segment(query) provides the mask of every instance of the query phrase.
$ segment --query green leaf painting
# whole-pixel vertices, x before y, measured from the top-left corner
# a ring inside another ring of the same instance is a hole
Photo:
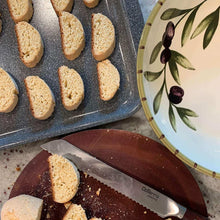
[[[176,51],[172,50],[171,52],[172,56],[172,59],[174,59],[174,61],[183,67],[189,70],[195,70],[195,69],[187,58],[181,54]]]
[[[169,118],[171,125],[175,132],[176,132],[176,121],[172,106],[170,103],[169,108]]]
[[[166,12],[165,10],[161,16],[161,19],[164,20],[169,20],[173,18],[177,17],[186,13],[190,11],[190,9],[185,10],[181,10],[176,8],[169,8],[171,9],[167,9]]]
[[[150,64],[154,63],[159,54],[160,51],[162,47],[162,41],[160,41],[155,47],[152,52],[150,59]]]
[[[146,79],[150,82],[155,80],[160,77],[161,73],[162,75],[163,70],[159,71],[161,72],[152,72],[148,71],[144,72],[144,75]]]
[[[184,26],[182,34],[181,43],[182,47],[184,46],[189,37],[192,30],[192,28],[195,18],[196,14],[198,10],[198,8],[197,8],[195,9],[194,9],[188,18]]]
[[[188,112],[189,114],[189,111],[183,111],[183,109],[181,108],[177,108],[177,111],[180,117],[185,124],[189,127],[194,130],[196,130],[196,128],[195,127],[189,119],[187,114],[186,113]]]
[[[212,13],[203,19],[197,27],[193,33],[191,37],[191,39],[194,39],[196,37],[206,29],[210,24],[213,20],[215,16],[215,13],[217,12],[214,12]]]
[[[193,111],[189,109],[178,107],[177,110],[179,114],[188,116],[193,117],[198,117],[198,115]]]
[[[212,39],[215,33],[218,26],[219,20],[219,13],[220,12],[216,13],[214,18],[212,22],[211,22],[207,28],[206,32],[205,33],[203,43],[203,49],[204,49],[208,46]]]
[[[160,105],[163,92],[164,88],[164,83],[161,88],[155,97],[154,99],[153,106],[155,115],[156,114],[158,113]]]
[[[169,68],[173,78],[176,82],[180,85],[179,73],[177,65],[174,59],[172,59],[172,56],[169,62]]]

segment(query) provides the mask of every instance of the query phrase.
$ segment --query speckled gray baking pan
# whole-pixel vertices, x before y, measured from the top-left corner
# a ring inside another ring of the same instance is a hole
[[[86,38],[86,46],[80,57],[73,61],[68,61],[64,56],[62,52],[58,19],[49,0],[33,0],[34,10],[34,15],[30,22],[40,33],[44,42],[45,49],[43,58],[35,68],[29,69],[20,61],[17,46],[17,42],[14,30],[14,23],[10,17],[7,5],[7,0],[1,0],[0,11],[2,15],[3,25],[3,29],[0,35],[0,66],[14,77],[19,87],[20,92],[19,97],[19,102],[14,111],[8,114],[0,113],[0,148],[3,148],[65,134],[107,123],[129,117],[139,109],[140,105],[136,79],[136,53],[139,41],[144,24],[142,14],[137,0],[101,0],[99,6],[93,9],[86,8],[82,0],[76,0],[72,13],[78,17],[82,23],[84,27]],[[121,78],[121,83],[120,88],[115,97],[109,102],[100,101],[99,94],[96,67],[97,62],[93,58],[91,52],[91,14],[99,12],[108,16],[112,21],[116,30],[116,47],[114,52],[110,58],[111,62],[118,68]],[[54,93],[56,101],[56,107],[52,116],[48,119],[44,121],[39,121],[33,118],[30,112],[24,84],[25,77],[30,75],[37,75],[46,81]],[[57,69],[62,65],[66,65],[77,70],[83,78],[85,89],[85,98],[80,106],[77,110],[69,112],[64,109],[61,102]]]

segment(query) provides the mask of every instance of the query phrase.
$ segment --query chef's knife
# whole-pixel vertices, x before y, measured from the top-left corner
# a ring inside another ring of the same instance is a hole
[[[85,152],[81,150],[75,146],[64,140],[55,140],[42,145],[41,147],[45,150],[52,154],[56,154],[61,155],[70,160],[76,165],[78,169],[89,175],[94,178],[120,193],[121,193],[139,204],[154,212],[162,218],[175,216],[180,219],[191,220],[201,220],[208,219],[199,215],[199,214],[187,209],[170,198],[163,194],[144,184],[137,180],[114,168],[108,165]]]

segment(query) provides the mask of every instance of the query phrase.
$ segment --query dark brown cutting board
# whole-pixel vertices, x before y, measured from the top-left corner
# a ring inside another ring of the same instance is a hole
[[[118,130],[103,130],[90,130],[77,133],[67,136],[64,139],[82,149],[120,170],[151,186],[174,199],[181,204],[207,216],[207,210],[200,190],[195,180],[184,164],[173,155],[162,145],[144,136],[134,133]],[[81,178],[79,190],[76,196],[72,200],[74,203],[81,204],[86,211],[88,218],[95,216],[105,219],[117,220],[121,219],[132,220],[156,220],[162,219],[155,214],[95,180],[81,173]],[[66,210],[62,204],[57,204],[52,201],[47,160],[49,154],[43,150],[27,165],[17,180],[10,194],[10,198],[22,194],[29,194],[44,199],[44,208],[41,220],[49,219],[54,220],[61,220]],[[100,187],[100,194],[96,195]]]

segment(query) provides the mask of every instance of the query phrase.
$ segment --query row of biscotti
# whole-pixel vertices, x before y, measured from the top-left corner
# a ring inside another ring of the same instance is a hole
[[[31,25],[24,21],[15,24],[15,30],[17,38],[19,51],[21,60],[27,67],[31,68],[36,66],[41,59],[43,55],[44,47],[42,39],[39,32]],[[62,46],[63,52],[65,56],[68,60],[73,60],[77,58],[83,50],[85,46],[85,36],[83,27],[81,23],[74,15],[67,12],[61,12],[59,18],[60,29],[62,42]],[[105,16],[100,13],[92,15],[92,53],[94,57],[97,61],[103,60],[109,57],[112,53],[115,47],[115,32],[114,27],[111,21]]]
[[[62,218],[62,220],[87,220],[87,216],[85,211],[81,205],[73,204],[71,201],[79,190],[80,182],[80,175],[76,166],[72,162],[61,156],[54,154],[56,155],[49,156],[48,161],[50,178],[52,197],[54,202],[64,204],[67,210],[65,214]],[[14,219],[19,220],[40,220],[41,218],[43,204],[43,200],[32,196],[26,195],[20,195],[9,200],[3,205],[1,213],[1,219],[4,220]],[[96,193],[97,196],[99,196],[101,188],[99,188]],[[102,220],[95,217],[89,220]]]
[[[44,120],[51,116],[54,110],[55,104],[55,99],[52,92],[47,84],[41,79],[37,76],[28,76],[25,80],[25,84],[30,104],[32,114],[35,118],[40,120]],[[84,85],[83,81],[81,77],[74,69],[70,69],[65,66],[61,66],[58,71],[61,95],[63,106],[69,111],[77,109],[80,104],[84,98]],[[97,64],[97,71],[99,84],[100,98],[105,101],[111,100],[119,88],[120,82],[120,76],[118,71],[108,59]],[[19,92],[15,82],[9,74],[0,68],[0,112],[10,112],[14,109],[17,104],[18,100],[18,94]]]
[[[32,0],[18,0],[20,1],[14,0],[7,0],[9,9],[11,16],[15,23],[22,21],[26,21],[27,22],[32,18],[33,14],[33,5]],[[74,0],[51,0],[52,5],[56,13],[58,14],[63,11],[71,12],[74,2]],[[99,1],[100,0],[83,0],[84,3],[87,7],[92,8],[98,5]]]

